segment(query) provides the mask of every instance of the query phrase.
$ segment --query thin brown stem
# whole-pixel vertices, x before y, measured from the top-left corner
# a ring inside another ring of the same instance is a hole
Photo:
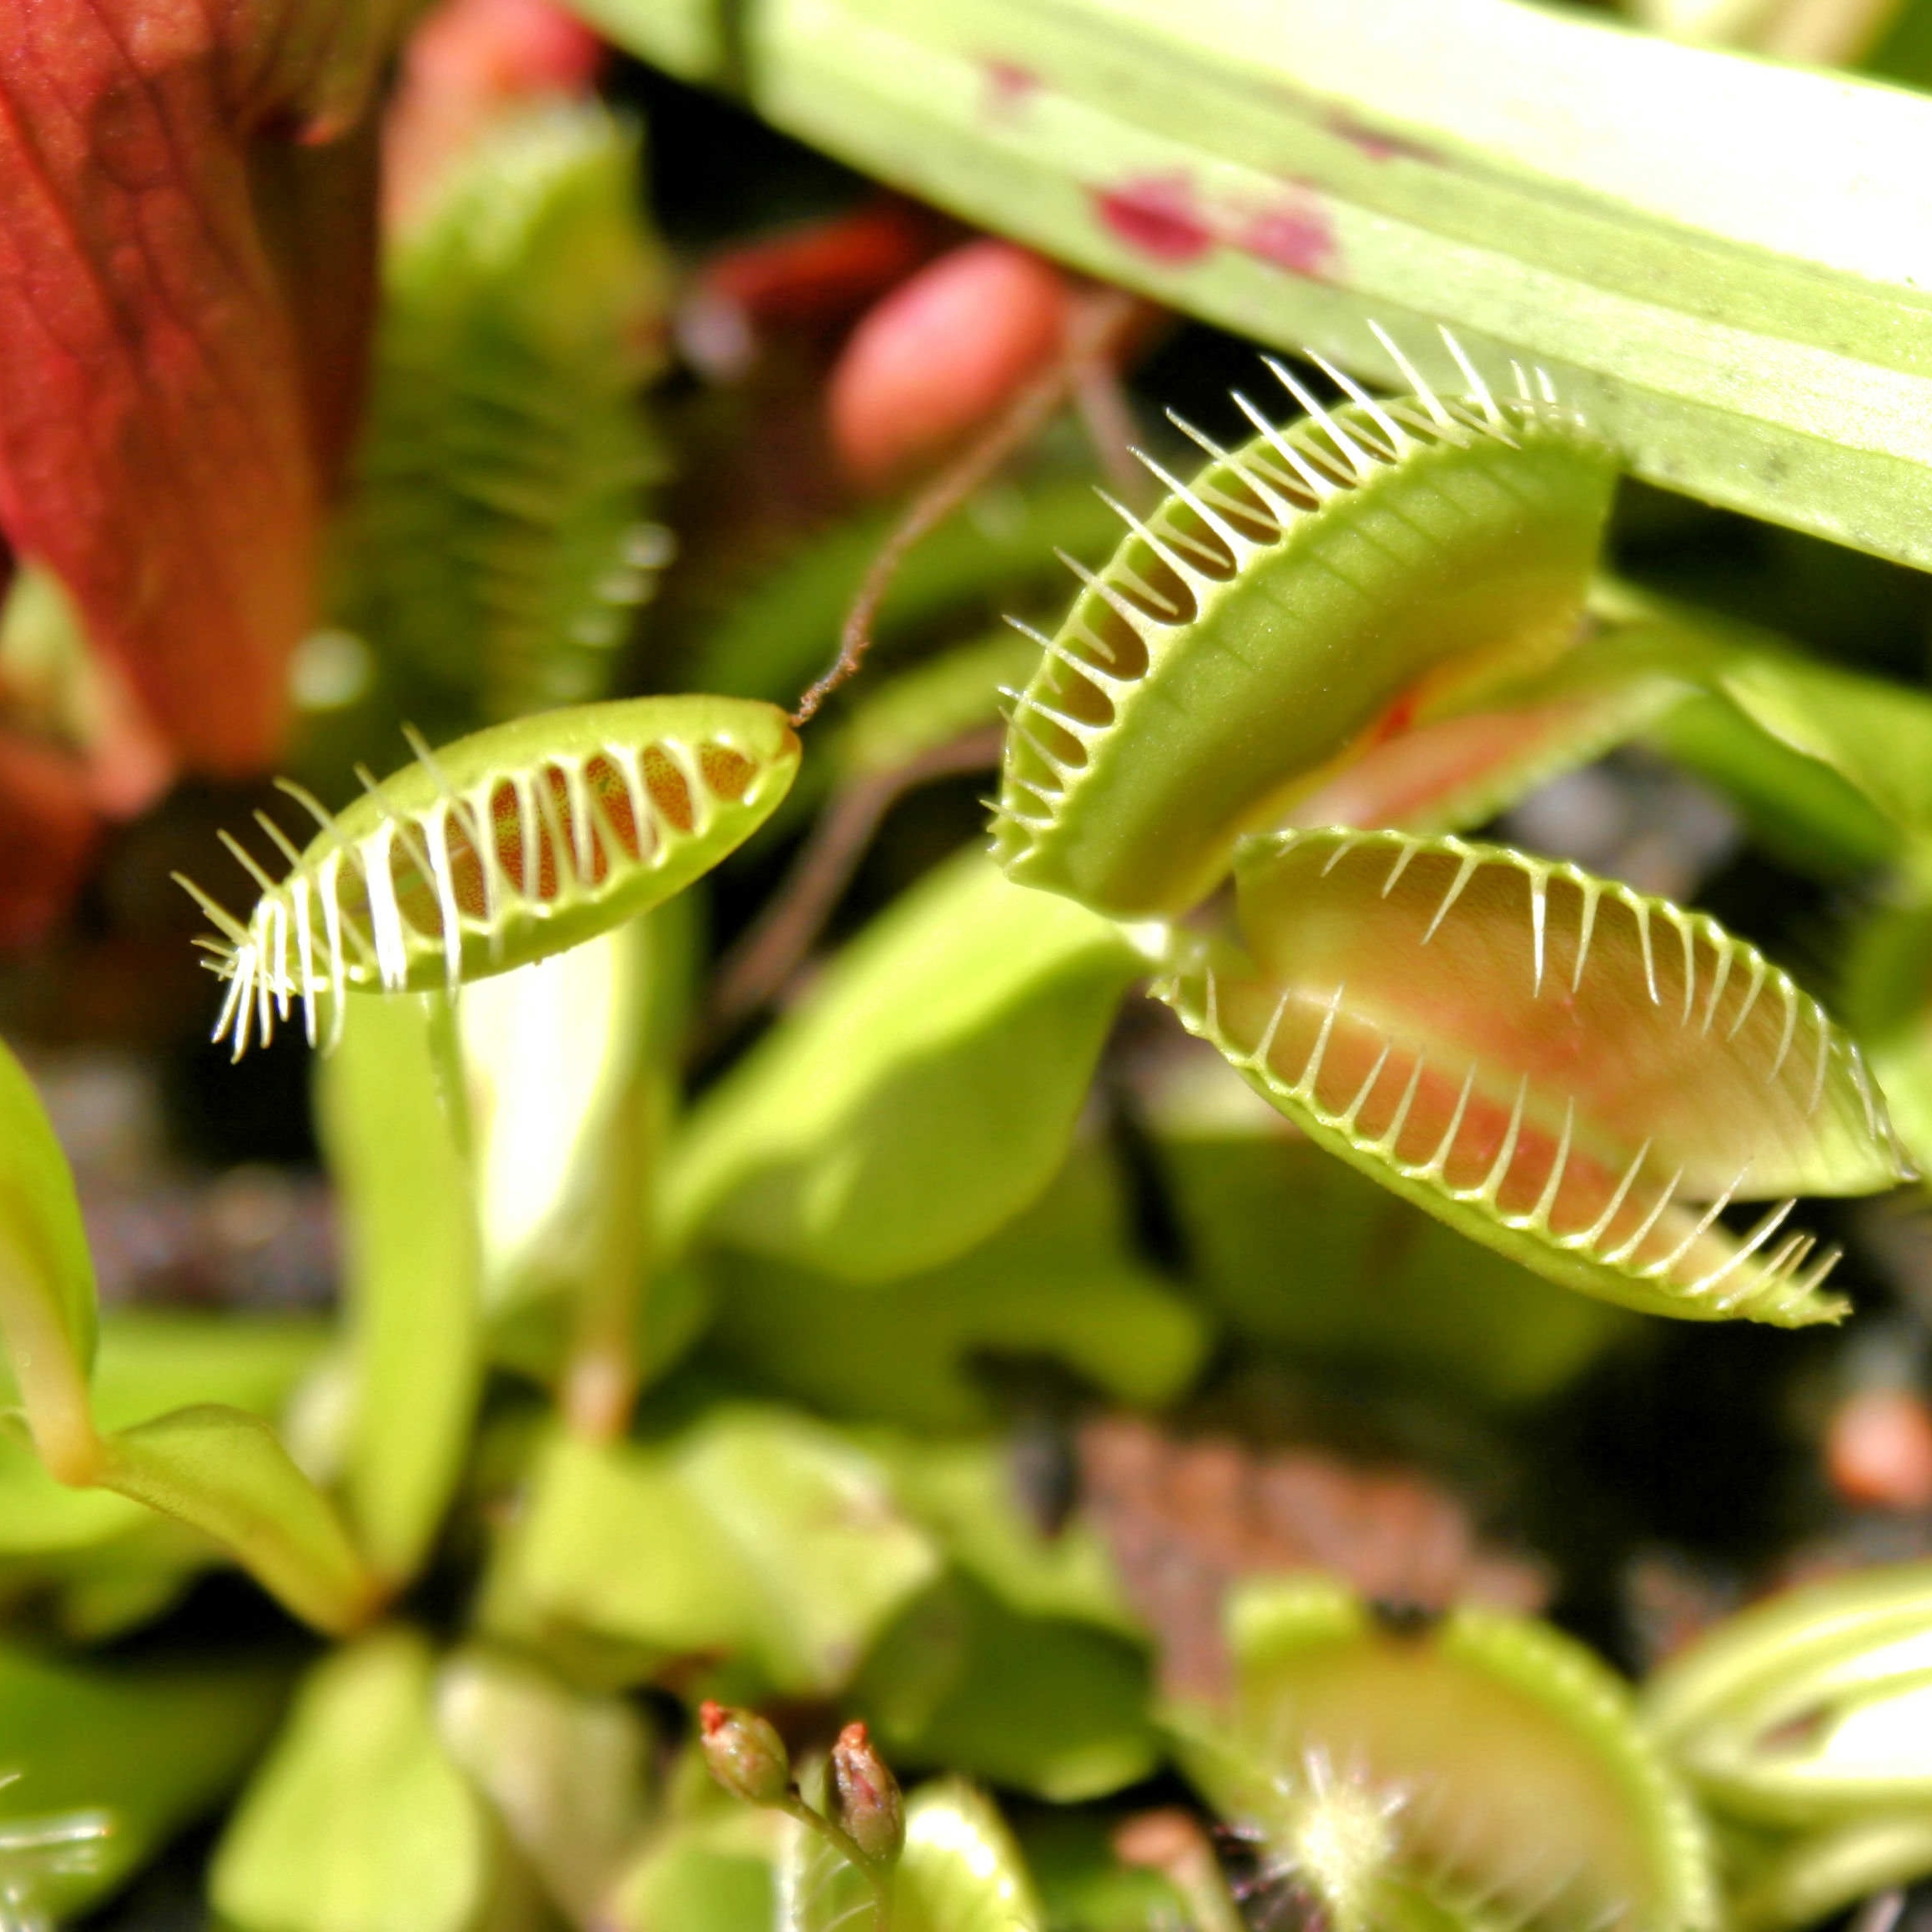
[[[868,568],[844,619],[838,658],[829,670],[802,694],[790,722],[800,727],[812,718],[826,698],[857,672],[869,647],[878,611],[907,554],[918,542],[958,508],[1012,454],[1036,434],[1072,394],[1084,372],[1113,353],[1144,304],[1124,290],[1100,287],[1082,296],[1075,304],[1063,353],[1053,365],[1020,392],[1009,406],[967,449],[916,496]]]
[[[741,938],[722,963],[709,1016],[709,1031],[713,1039],[769,1002],[805,957],[844,890],[884,817],[905,793],[936,778],[992,766],[998,761],[1003,735],[998,727],[987,727],[935,746],[896,767],[862,778],[832,797],[764,915]]]

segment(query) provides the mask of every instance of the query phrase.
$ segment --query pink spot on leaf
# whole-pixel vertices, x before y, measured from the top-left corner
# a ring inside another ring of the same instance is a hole
[[[1396,131],[1378,128],[1360,120],[1348,111],[1340,108],[1331,110],[1324,118],[1328,130],[1349,142],[1370,158],[1378,160],[1402,159],[1440,166],[1443,158],[1438,151]]]
[[[1023,64],[1002,58],[994,57],[986,59],[983,67],[987,86],[987,110],[993,118],[1009,118],[1023,110],[1030,98],[1042,84],[1038,74]]]
[[[1182,266],[1196,261],[1213,247],[1216,238],[1196,207],[1191,184],[1186,175],[1176,173],[1142,178],[1094,194],[1095,211],[1102,225],[1119,241],[1165,265]]]
[[[1335,239],[1328,215],[1317,202],[1297,200],[1256,213],[1243,227],[1238,244],[1244,251],[1302,276],[1324,279],[1334,270],[1336,251]]]

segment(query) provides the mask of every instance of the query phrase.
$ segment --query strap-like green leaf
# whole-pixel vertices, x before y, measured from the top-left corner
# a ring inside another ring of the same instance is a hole
[[[462,1142],[460,1071],[450,1037],[440,1061],[431,1034],[454,1023],[440,993],[417,999],[357,1000],[338,1051],[318,1065],[319,1124],[342,1206],[351,1352],[350,1436],[345,1480],[350,1511],[374,1568],[392,1583],[407,1580],[424,1559],[460,1473],[481,1379],[480,1256],[472,1170]]]
[[[1504,0],[1368,0],[1342,8],[1328,1],[1068,0],[1046,9],[1031,0],[770,0],[753,14],[742,66],[752,104],[782,128],[956,214],[1210,321],[1289,348],[1309,342],[1371,380],[1401,379],[1366,327],[1384,323],[1437,383],[1454,380],[1448,357],[1424,353],[1431,322],[1447,320],[1494,387],[1510,387],[1511,359],[1547,370],[1559,392],[1647,479],[1917,564],[1932,558],[1932,304],[1924,153],[1932,144],[1932,103],[1905,91],[1664,42],[1600,19]],[[618,33],[646,53],[704,4],[640,8],[599,0]]]
[[[62,1481],[83,1484],[90,1479],[98,1449],[89,1413],[87,1383],[95,1344],[97,1318],[94,1274],[70,1172],[34,1088],[12,1053],[0,1042],[0,1336],[39,1454]]]

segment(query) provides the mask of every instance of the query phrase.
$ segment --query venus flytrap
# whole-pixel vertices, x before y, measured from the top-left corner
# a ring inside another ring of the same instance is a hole
[[[1886,1887],[1912,1884],[1932,1872],[1932,1834],[1927,1814],[1932,1774],[1932,1565],[1920,1563],[1874,1568],[1787,1591],[1726,1619],[1671,1660],[1646,1688],[1643,1708],[1649,1730],[1724,1826],[1732,1922],[1747,1932],[1784,1932],[1819,1921]]]
[[[1703,915],[1505,848],[1366,828],[1462,824],[1664,715],[1699,685],[1720,692],[1768,736],[1844,773],[1905,834],[1922,813],[1862,742],[1861,720],[1883,721],[1882,690],[1872,682],[1788,664],[1748,634],[1688,616],[1590,578],[1613,471],[1544,380],[1498,401],[1449,337],[1471,392],[1446,398],[1420,382],[1416,395],[1383,404],[1329,368],[1349,402],[1328,410],[1284,370],[1277,370],[1310,414],[1285,430],[1243,400],[1258,436],[1172,490],[1088,586],[1013,705],[994,849],[1016,881],[1047,886],[1118,917],[1168,917],[1202,900],[1231,866],[1238,879],[1239,946],[1148,920],[1140,938],[1167,957],[1157,992],[1251,1082],[1330,1151],[1341,1154],[1409,1201],[1550,1278],[1628,1306],[1712,1320],[1737,1315],[1795,1326],[1844,1312],[1818,1291],[1836,1255],[1811,1258],[1815,1243],[1786,1229],[1795,1199],[1774,1206],[1742,1238],[1720,1218],[1734,1201],[1879,1191],[1913,1176],[1856,1046],[1789,976]],[[1885,743],[1918,723],[1874,722]]]
[[[1275,371],[1310,414],[1284,430],[1239,397],[1258,434],[1232,453],[1208,446],[1212,460],[1190,484],[1151,465],[1171,494],[1148,520],[1120,509],[1130,533],[1081,595],[1014,705],[994,845],[1015,880],[1059,890],[1119,918],[1179,913],[1211,890],[1238,836],[1274,822],[1353,746],[1446,708],[1468,709],[1472,693],[1550,663],[1576,635],[1615,472],[1609,456],[1553,398],[1536,388],[1500,401],[1465,363],[1472,392],[1444,397],[1420,383],[1414,397],[1380,404],[1336,374],[1352,400],[1330,412],[1280,364]]]
[[[340,1032],[343,995],[353,990],[432,991],[542,959],[636,916],[685,888],[749,836],[782,800],[796,770],[799,743],[781,712],[754,701],[688,696],[609,701],[496,725],[434,751],[415,740],[416,759],[334,815],[298,787],[284,786],[318,822],[317,835],[299,851],[266,814],[260,821],[290,868],[277,881],[231,837],[226,841],[262,894],[245,924],[184,878],[182,881],[223,934],[207,944],[228,991],[215,1034],[232,1037],[238,1058],[254,1033],[266,1039],[299,1000],[311,1044],[328,1006],[332,1042]]]
[[[1711,920],[1563,865],[1454,839],[1327,830],[1250,841],[1237,863],[1243,955],[1184,940],[1162,997],[1311,1136],[1440,1218],[1564,1284],[1640,1309],[1710,1320],[1738,1313],[1790,1326],[1835,1317],[1844,1305],[1817,1292],[1836,1256],[1784,1227],[1793,1202],[1776,1205],[1740,1240],[1718,1220],[1731,1202],[1884,1189],[1912,1174],[1855,1043],[1785,974]]]
[[[1624,1688],[1579,1645],[1534,1622],[1462,1608],[1420,1631],[1387,1628],[1339,1582],[1312,1578],[1250,1585],[1231,1606],[1233,1688],[1222,1703],[1195,1700],[1170,1713],[1180,1760],[1188,1774],[1256,1849],[1262,1876],[1338,1924],[1379,1928],[1429,1924],[1697,1932],[1719,1923],[1706,1834],[1688,1797],[1638,1729]]]

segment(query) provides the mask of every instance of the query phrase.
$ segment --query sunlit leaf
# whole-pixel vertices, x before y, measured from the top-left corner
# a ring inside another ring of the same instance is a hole
[[[1650,1726],[1702,1792],[1726,1812],[1781,1826],[1814,1826],[1897,1808],[1922,1807],[1932,1793],[1932,1564],[1882,1565],[1785,1592],[1724,1621],[1672,1660],[1646,1690],[1646,1712]]]
[[[70,1172],[34,1088],[11,1052],[0,1042],[0,1334],[38,1453],[63,1482],[86,1483],[99,1454],[89,1411],[87,1379],[94,1350],[97,1322],[94,1273]]]
[[[486,1823],[481,1802],[439,1743],[433,1720],[432,1658],[422,1636],[400,1626],[378,1631],[317,1664],[302,1686],[286,1728],[228,1826],[214,1861],[210,1890],[218,1911],[246,1932],[467,1932],[488,1899],[490,1876]]]
[[[1042,1923],[1030,1876],[1003,1819],[988,1798],[962,1783],[948,1779],[925,1785],[907,1802],[905,1847],[892,1878],[892,1924],[895,1932],[1012,1932],[1012,1928]],[[868,1889],[822,1839],[794,1826],[781,1875],[780,1926],[784,1932],[838,1932],[842,1927],[862,1925],[870,1910]]]
[[[1711,1320],[1736,1314],[1794,1326],[1843,1312],[1816,1289],[1832,1257],[1812,1263],[1810,1237],[1780,1233],[1790,1203],[1772,1208],[1747,1238],[1732,1237],[1717,1219],[1730,1201],[1881,1191],[1912,1174],[1854,1043],[1788,976],[1710,920],[1563,865],[1452,839],[1334,831],[1253,841],[1239,864],[1241,928],[1252,958],[1188,949],[1162,995],[1315,1140],[1453,1226],[1562,1284],[1649,1311]]]
[[[875,1280],[942,1263],[972,1246],[1040,1194],[1063,1159],[1118,997],[1145,964],[1108,922],[1053,897],[1010,886],[980,854],[964,854],[907,893],[836,961],[819,986],[698,1108],[673,1155],[667,1211],[675,1236],[706,1232],[730,1244],[858,1280]]]
[[[0,1778],[20,1774],[0,1787],[0,1846],[20,1820],[50,1814],[100,1810],[110,1828],[75,1870],[30,1892],[25,1906],[65,1918],[118,1887],[176,1832],[210,1810],[238,1780],[268,1735],[286,1692],[287,1672],[276,1664],[239,1658],[217,1665],[82,1665],[0,1645]],[[7,1852],[0,1850],[0,1900],[8,1899]]]
[[[477,1209],[461,1115],[463,1094],[444,1091],[457,1072],[452,1016],[440,994],[424,998],[356,1001],[338,1052],[317,1065],[318,1121],[344,1214],[345,1293],[350,1323],[351,1434],[344,1479],[351,1514],[374,1568],[391,1582],[408,1579],[423,1561],[459,1475],[481,1382],[482,1346]],[[433,1034],[444,1028],[445,1056],[440,1060]]]
[[[1400,1901],[1419,1899],[1432,1916],[1546,1928],[1697,1928],[1718,1923],[1709,1850],[1690,1802],[1642,1738],[1625,1688],[1583,1648],[1546,1625],[1465,1608],[1422,1634],[1385,1632],[1340,1584],[1312,1581],[1252,1585],[1236,1598],[1230,1625],[1236,1684],[1228,1711],[1192,1706],[1175,1714],[1182,1761],[1225,1817],[1256,1833],[1259,1846],[1346,1923],[1408,1922]]]
[[[664,1816],[614,1893],[608,1910],[612,1923],[623,1932],[770,1932],[776,1920],[776,1866],[786,1822],[779,1814],[746,1805],[722,1790],[697,1750],[688,1749],[674,1763],[668,1776]]]
[[[552,960],[484,981],[464,993],[459,1024],[473,1126],[483,1252],[483,1295],[494,1358],[565,1386],[566,1406],[578,1424],[605,1434],[620,1428],[634,1386],[662,1371],[692,1339],[704,1307],[695,1278],[657,1270],[653,1255],[657,1174],[676,1097],[675,1060],[694,959],[692,924],[680,900]]]
[[[68,1634],[106,1636],[164,1609],[194,1573],[220,1557],[219,1549],[185,1528],[106,1490],[70,1490],[56,1483],[26,1447],[0,1437],[0,1601],[22,1598],[46,1604],[53,1618]],[[92,1386],[94,1414],[102,1429],[118,1429],[195,1401],[220,1401],[272,1418],[298,1377],[315,1361],[326,1337],[320,1324],[308,1319],[252,1318],[186,1312],[116,1309],[104,1315]],[[0,1370],[0,1400],[4,1400],[8,1378]]]
[[[1498,392],[1512,390],[1511,360],[1548,373],[1558,392],[1648,480],[1914,563],[1928,559],[1932,361],[1923,156],[1932,134],[1932,104],[1904,92],[1654,40],[1588,14],[1481,0],[1414,8],[1405,0],[1287,0],[1262,12],[1225,0],[1178,11],[1163,0],[1076,0],[1046,12],[1024,0],[961,0],[909,10],[889,0],[784,0],[759,10],[740,66],[753,105],[782,128],[968,220],[1221,326],[1290,348],[1307,342],[1378,382],[1401,376],[1367,331],[1380,320],[1438,384],[1454,380],[1448,356],[1426,350],[1435,320],[1447,321]],[[631,29],[646,56],[665,29],[656,9]]]

